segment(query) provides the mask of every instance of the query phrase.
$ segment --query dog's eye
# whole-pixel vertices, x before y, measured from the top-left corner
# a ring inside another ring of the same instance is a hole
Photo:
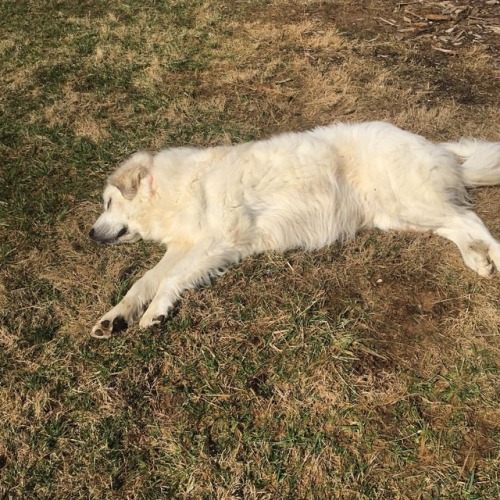
[[[107,201],[106,209],[109,210],[111,205],[112,200],[110,198],[108,202]]]

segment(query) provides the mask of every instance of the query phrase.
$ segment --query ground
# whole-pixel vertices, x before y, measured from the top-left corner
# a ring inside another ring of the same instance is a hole
[[[7,498],[499,498],[499,386],[500,276],[485,280],[466,270],[454,245],[429,234],[363,232],[351,241],[316,252],[270,253],[249,259],[203,289],[187,292],[167,326],[149,332],[132,327],[105,342],[89,337],[91,326],[161,254],[163,249],[147,244],[101,248],[86,236],[100,209],[100,192],[107,175],[132,151],[188,144],[199,146],[234,143],[335,121],[387,120],[437,141],[469,136],[499,141],[500,6],[498,1],[443,2],[242,0],[87,2],[3,2],[0,6],[1,45],[0,206],[0,493]],[[471,191],[472,204],[495,236],[500,238],[500,187]]]

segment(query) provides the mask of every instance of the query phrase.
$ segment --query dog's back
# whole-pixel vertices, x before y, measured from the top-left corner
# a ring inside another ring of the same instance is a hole
[[[306,132],[281,134],[270,139],[241,145],[200,150],[192,159],[196,165],[196,178],[203,191],[202,197],[206,203],[207,227],[215,234],[221,230],[235,245],[248,246],[249,253],[270,249],[281,250],[294,247],[319,248],[338,239],[352,236],[362,226],[374,226],[382,229],[399,228],[415,228],[415,223],[424,223],[426,211],[446,213],[465,200],[465,191],[460,168],[451,153],[419,136],[385,123],[371,122],[351,125],[337,124]]]

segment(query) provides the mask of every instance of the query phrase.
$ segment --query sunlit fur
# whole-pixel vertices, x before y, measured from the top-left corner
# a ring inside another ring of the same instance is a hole
[[[129,242],[139,239],[152,240],[167,246],[167,252],[160,262],[135,284],[120,303],[98,321],[93,330],[93,335],[107,337],[121,323],[135,321],[146,310],[140,322],[141,326],[148,327],[163,320],[183,290],[197,286],[248,255],[268,250],[285,250],[291,248],[315,249],[352,236],[362,227],[421,231],[430,230],[456,243],[467,266],[482,276],[487,276],[500,267],[500,245],[490,234],[478,217],[468,207],[465,187],[500,183],[500,143],[487,143],[473,140],[436,145],[420,137],[385,123],[371,122],[356,124],[336,124],[300,133],[287,133],[258,142],[204,149],[186,148],[167,149],[156,154],[137,152],[111,175],[103,196],[105,209],[94,226],[90,236],[102,243]]]

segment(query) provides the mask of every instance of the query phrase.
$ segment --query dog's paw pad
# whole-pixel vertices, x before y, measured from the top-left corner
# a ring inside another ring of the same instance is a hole
[[[109,327],[109,321],[104,321],[95,325],[91,332],[91,336],[95,338],[104,339],[110,338],[112,333],[112,331]]]
[[[104,339],[111,338],[112,334],[123,330],[127,328],[127,321],[121,316],[117,316],[119,317],[114,318],[112,322],[109,320],[103,320],[95,325],[91,332],[91,336],[97,338]]]
[[[113,321],[112,331],[115,332],[119,332],[126,329],[128,327],[128,323],[127,322],[123,316],[117,316]]]

